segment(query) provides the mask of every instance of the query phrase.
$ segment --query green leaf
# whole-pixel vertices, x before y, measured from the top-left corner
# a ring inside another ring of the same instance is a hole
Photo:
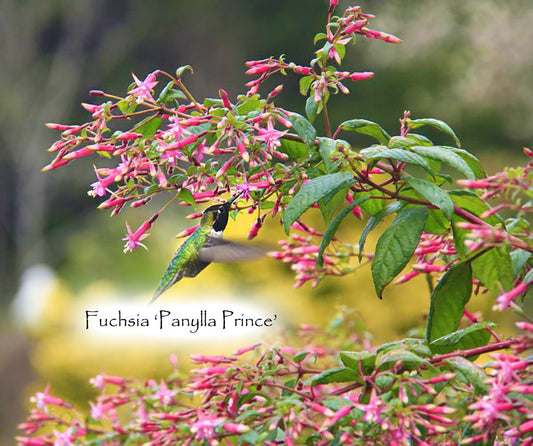
[[[439,338],[457,330],[464,311],[464,307],[470,298],[472,290],[472,270],[469,262],[463,262],[453,266],[439,281],[432,294],[427,326],[426,338],[430,343]]]
[[[475,179],[476,176],[468,164],[458,155],[452,151],[440,146],[434,146],[430,147],[422,146],[414,146],[411,150],[419,155],[421,155],[434,160],[440,161],[452,167],[469,179]]]
[[[338,168],[332,163],[331,158],[331,152],[335,150],[337,142],[330,138],[321,137],[318,138],[319,144],[319,152],[326,168],[327,173],[334,173]]]
[[[346,367],[339,367],[326,370],[319,374],[314,376],[305,382],[305,385],[314,385],[334,383],[343,382],[351,382],[355,381],[362,382],[361,378],[350,368]]]
[[[332,192],[348,186],[354,182],[353,174],[346,172],[339,172],[318,177],[311,180],[304,184],[304,185],[289,203],[283,214],[283,221],[285,230],[288,235],[291,226],[302,214],[314,204]]]
[[[137,102],[132,98],[128,99],[123,99],[117,102],[117,105],[121,112],[125,115],[130,114],[134,112],[137,106]]]
[[[436,119],[430,118],[425,118],[421,119],[409,120],[409,128],[414,129],[419,128],[425,126],[430,126],[439,130],[446,134],[447,134],[453,138],[458,147],[462,146],[461,145],[460,141],[451,127],[446,123],[442,121]]]
[[[434,145],[432,141],[430,139],[423,135],[418,134],[410,133],[408,137],[417,141],[417,145],[428,146],[432,146]]]
[[[342,130],[351,131],[366,135],[373,137],[381,143],[386,145],[391,137],[381,126],[374,122],[362,119],[354,119],[343,122],[340,126]]]
[[[318,252],[317,261],[318,265],[323,266],[323,254],[325,250],[333,238],[339,226],[342,221],[356,206],[365,201],[368,200],[368,197],[361,197],[343,209],[336,217],[333,221],[328,227],[324,235]]]
[[[155,134],[159,128],[162,122],[161,118],[155,115],[153,115],[143,120],[133,129],[136,133],[140,133],[148,140],[152,138]]]
[[[465,350],[486,345],[489,342],[491,334],[484,328],[492,328],[496,325],[491,322],[482,322],[473,324],[465,329],[459,330],[436,339],[430,343],[431,351],[436,354],[443,354],[452,352],[458,350]]]
[[[508,291],[512,288],[514,279],[512,260],[506,247],[500,246],[491,249],[480,256],[471,262],[473,276],[477,279],[495,296],[501,295],[501,289]]]
[[[319,208],[323,217],[325,224],[329,225],[334,214],[336,210],[344,201],[348,191],[348,185],[346,187],[333,191],[326,196],[318,202]]]
[[[384,145],[373,145],[371,146],[363,149],[359,151],[359,154],[365,158],[369,158],[374,155],[376,155],[386,150],[388,150],[388,147]]]
[[[371,217],[368,221],[361,235],[359,242],[359,262],[361,262],[362,258],[363,251],[367,236],[368,236],[369,232],[373,230],[382,220],[386,216],[393,213],[398,211],[405,203],[399,202],[395,202],[382,209]]]
[[[302,362],[307,356],[311,355],[315,357],[316,359],[316,353],[309,351],[304,351],[300,352],[293,357],[293,360],[298,363]]]
[[[397,216],[391,225],[382,235],[378,241],[371,268],[375,289],[377,294],[381,299],[383,290],[402,270],[407,264],[415,250],[427,219],[428,213],[426,208],[419,207],[402,210]]]
[[[237,105],[236,109],[239,116],[245,116],[252,112],[259,110],[264,104],[264,101],[254,98],[248,98],[245,96],[241,96],[239,99],[239,105]]]
[[[376,354],[368,351],[355,352],[345,351],[341,351],[340,356],[341,360],[345,366],[353,370],[354,370],[358,375],[361,369],[364,375],[369,375],[374,371],[376,358]]]
[[[186,100],[187,98],[181,90],[178,90],[171,88],[175,85],[175,81],[170,81],[161,92],[158,98],[158,102],[168,103],[175,99]]]
[[[191,205],[192,206],[196,206],[196,202],[195,201],[192,193],[189,189],[185,188],[182,188],[178,194],[178,199],[187,203]]]
[[[395,136],[390,139],[388,146],[390,148],[399,148],[401,149],[410,147],[414,145],[417,145],[417,141],[414,139],[407,137],[397,136]]]
[[[454,204],[479,217],[483,213],[489,210],[490,208],[478,195],[471,191],[463,190],[452,190],[448,192]],[[494,226],[499,224],[503,225],[504,223],[502,219],[496,214],[494,214],[484,219],[489,224]]]
[[[300,77],[299,85],[299,89],[300,93],[304,96],[306,96],[308,91],[309,91],[310,86],[314,79],[312,76],[305,76],[301,78]]]
[[[448,218],[451,218],[454,210],[454,206],[453,202],[446,191],[445,191],[433,183],[429,182],[425,180],[413,177],[406,178],[406,179],[410,186],[426,199],[428,201],[441,209]]]
[[[280,140],[281,146],[279,147],[279,151],[286,154],[291,158],[300,161],[304,161],[308,157],[309,151],[307,145],[301,142],[288,139],[281,138]]]
[[[512,261],[513,271],[513,278],[517,278],[519,274],[531,256],[531,253],[522,249],[516,249],[510,253]]]
[[[317,116],[320,112],[322,108],[322,104],[320,103],[315,102],[314,97],[310,95],[306,101],[305,109],[306,115],[310,122],[311,123],[313,123]]]
[[[391,369],[399,363],[401,363],[403,369],[411,370],[419,367],[428,361],[411,351],[401,350],[393,350],[382,352],[377,354],[376,363],[376,368],[381,371]]]
[[[306,143],[309,148],[313,145],[317,134],[316,130],[310,122],[304,117],[294,112],[288,119],[293,124],[292,128],[301,139]]]
[[[437,209],[429,209],[428,217],[424,231],[431,234],[444,234],[449,231],[450,227],[450,220],[445,216],[441,210]]]
[[[422,157],[415,153],[406,150],[400,149],[388,149],[386,150],[380,151],[374,154],[365,156],[366,159],[393,159],[413,165],[421,167],[427,171],[431,173],[432,171],[430,166],[428,162]]]
[[[384,208],[386,204],[386,200],[380,199],[373,199],[365,202],[361,204],[362,209],[363,209],[367,212],[372,215],[376,215],[378,213]],[[383,192],[376,190],[371,190],[358,193],[358,196],[370,196],[374,197],[385,196]]]
[[[188,65],[185,65],[178,68],[177,67],[176,73],[176,77],[179,78],[183,75],[185,71],[190,71],[191,74],[195,73],[194,72],[192,66]]]
[[[473,385],[477,393],[485,393],[487,389],[487,385],[483,383],[487,379],[487,375],[477,366],[464,357],[458,356],[445,359],[445,362],[451,370],[457,373],[457,378],[469,385]]]
[[[463,149],[449,147],[448,149],[456,154],[462,158],[468,165],[473,172],[476,178],[485,178],[486,175],[482,167],[480,162],[474,155],[467,151]]]

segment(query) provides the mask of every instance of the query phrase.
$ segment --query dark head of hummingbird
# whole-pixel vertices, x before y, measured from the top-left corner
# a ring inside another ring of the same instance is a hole
[[[242,193],[241,192],[225,203],[208,207],[203,213],[201,221],[201,225],[206,225],[212,227],[212,236],[217,237],[222,237],[223,232],[227,226],[230,208],[233,203]]]

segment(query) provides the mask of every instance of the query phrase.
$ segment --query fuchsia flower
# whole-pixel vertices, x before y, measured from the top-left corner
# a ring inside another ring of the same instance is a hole
[[[127,231],[127,237],[123,238],[122,240],[127,242],[124,246],[124,252],[133,251],[131,250],[136,249],[141,246],[146,249],[147,249],[145,245],[139,242],[150,235],[144,233],[151,227],[151,223],[149,221],[145,221],[135,232],[132,232],[130,228],[128,223],[126,221]]]
[[[203,411],[198,411],[198,421],[197,421],[191,425],[191,432],[196,434],[197,439],[210,439],[214,437],[215,433],[215,428],[224,422],[224,418],[218,417],[214,414],[204,415]]]
[[[139,103],[143,102],[145,100],[149,100],[153,101],[154,99],[151,94],[151,90],[159,83],[155,80],[156,78],[155,72],[148,74],[144,81],[141,82],[136,76],[133,72],[132,75],[137,85],[135,88],[130,91],[130,95],[135,96],[136,98],[136,102]]]
[[[160,387],[159,387],[158,391],[154,393],[154,397],[158,399],[162,405],[167,406],[173,402],[174,394],[175,396],[175,391],[173,390],[168,389],[164,381],[161,381]]]
[[[267,124],[267,128],[256,127],[257,131],[257,135],[255,137],[256,140],[265,142],[267,149],[271,150],[281,146],[279,139],[283,137],[288,131],[279,131],[275,130],[274,126],[271,119],[268,119]]]
[[[532,283],[528,283],[522,282],[515,287],[511,290],[498,296],[496,300],[497,300],[497,304],[492,309],[502,311],[510,307],[511,303],[519,296],[526,292],[531,284]]]
[[[37,392],[34,396],[30,398],[30,401],[36,404],[37,408],[42,410],[47,411],[49,405],[62,406],[67,407],[71,407],[70,404],[66,403],[60,398],[50,395],[49,390],[50,392],[50,385],[47,385],[44,392]]]

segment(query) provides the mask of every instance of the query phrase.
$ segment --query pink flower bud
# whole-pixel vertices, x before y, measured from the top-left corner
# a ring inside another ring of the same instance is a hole
[[[103,91],[99,90],[90,90],[89,93],[90,95],[95,96],[103,96],[106,94]]]
[[[125,203],[126,199],[122,197],[115,199],[111,199],[111,198],[101,203],[97,208],[100,209],[108,209],[117,206],[119,206]]]
[[[55,130],[67,130],[71,128],[73,126],[59,124],[53,123],[47,123],[44,125],[48,128]]]
[[[350,74],[349,78],[354,81],[364,80],[372,78],[374,75],[374,73],[372,72],[355,72],[351,74]]]
[[[277,66],[277,63],[274,64],[270,63],[269,64],[257,65],[251,68],[245,72],[245,74],[250,75],[262,74]]]
[[[515,324],[519,329],[528,331],[533,332],[533,325],[532,323],[524,322],[518,322]]]
[[[334,415],[334,412],[330,409],[317,403],[313,403],[310,408],[312,410],[325,416],[330,417]]]
[[[223,426],[225,431],[236,434],[241,434],[250,431],[249,427],[243,424],[227,423],[226,422]]]
[[[229,100],[229,97],[226,91],[222,89],[219,89],[219,97],[222,99],[224,107],[228,108],[226,109],[230,109],[232,108],[231,104]]]
[[[63,159],[69,161],[83,157],[87,156],[93,153],[93,152],[94,151],[89,148],[83,148],[76,151],[72,152],[69,153],[64,156]]]
[[[142,137],[143,136],[134,132],[122,132],[117,138],[117,139],[122,141],[129,140],[134,140]]]
[[[263,219],[261,218],[257,218],[257,219],[252,226],[250,231],[248,235],[248,239],[252,239],[256,237],[258,233],[260,228],[261,228],[263,223]]]
[[[151,202],[152,197],[148,197],[132,202],[130,206],[133,208],[137,208],[143,206],[149,202],[150,200]]]
[[[193,233],[199,226],[200,225],[195,225],[195,226],[188,228],[176,235],[176,238],[180,238],[187,237]]]
[[[373,38],[382,40],[389,43],[402,43],[402,40],[395,36],[387,33],[374,30],[371,30],[366,28],[362,28],[363,34],[368,38]]]
[[[190,356],[191,360],[196,363],[213,363],[215,364],[220,363],[230,363],[236,360],[236,358],[226,356],[222,355],[206,355],[194,354]]]
[[[464,180],[457,180],[457,184],[463,187],[469,188],[473,188],[486,189],[491,186],[490,185],[490,181],[486,179],[474,180],[466,180],[462,179]]]
[[[216,176],[217,179],[224,175],[228,169],[232,166],[234,159],[232,158],[229,160],[217,171]]]
[[[280,94],[283,89],[283,85],[279,85],[271,91],[268,95],[268,98],[271,99],[275,97]]]
[[[296,66],[293,69],[294,72],[298,74],[307,75],[309,75],[310,74],[312,70],[310,67]]]
[[[364,19],[360,19],[362,20],[357,20],[348,26],[343,30],[342,34],[350,34],[354,32],[359,30],[368,23],[368,20]]]
[[[192,213],[194,214],[190,214],[185,217],[187,219],[194,219],[201,218],[203,214],[201,213]]]
[[[260,343],[256,343],[251,345],[237,349],[232,355],[239,356],[248,352],[254,350],[259,346],[262,344]]]

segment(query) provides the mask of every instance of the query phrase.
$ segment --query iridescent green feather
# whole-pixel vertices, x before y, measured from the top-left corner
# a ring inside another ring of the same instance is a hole
[[[206,242],[211,229],[209,226],[201,225],[180,247],[174,255],[162,278],[160,283],[150,303],[152,303],[164,292],[173,285],[184,277],[194,277],[209,264],[201,261],[197,258],[202,247]]]

